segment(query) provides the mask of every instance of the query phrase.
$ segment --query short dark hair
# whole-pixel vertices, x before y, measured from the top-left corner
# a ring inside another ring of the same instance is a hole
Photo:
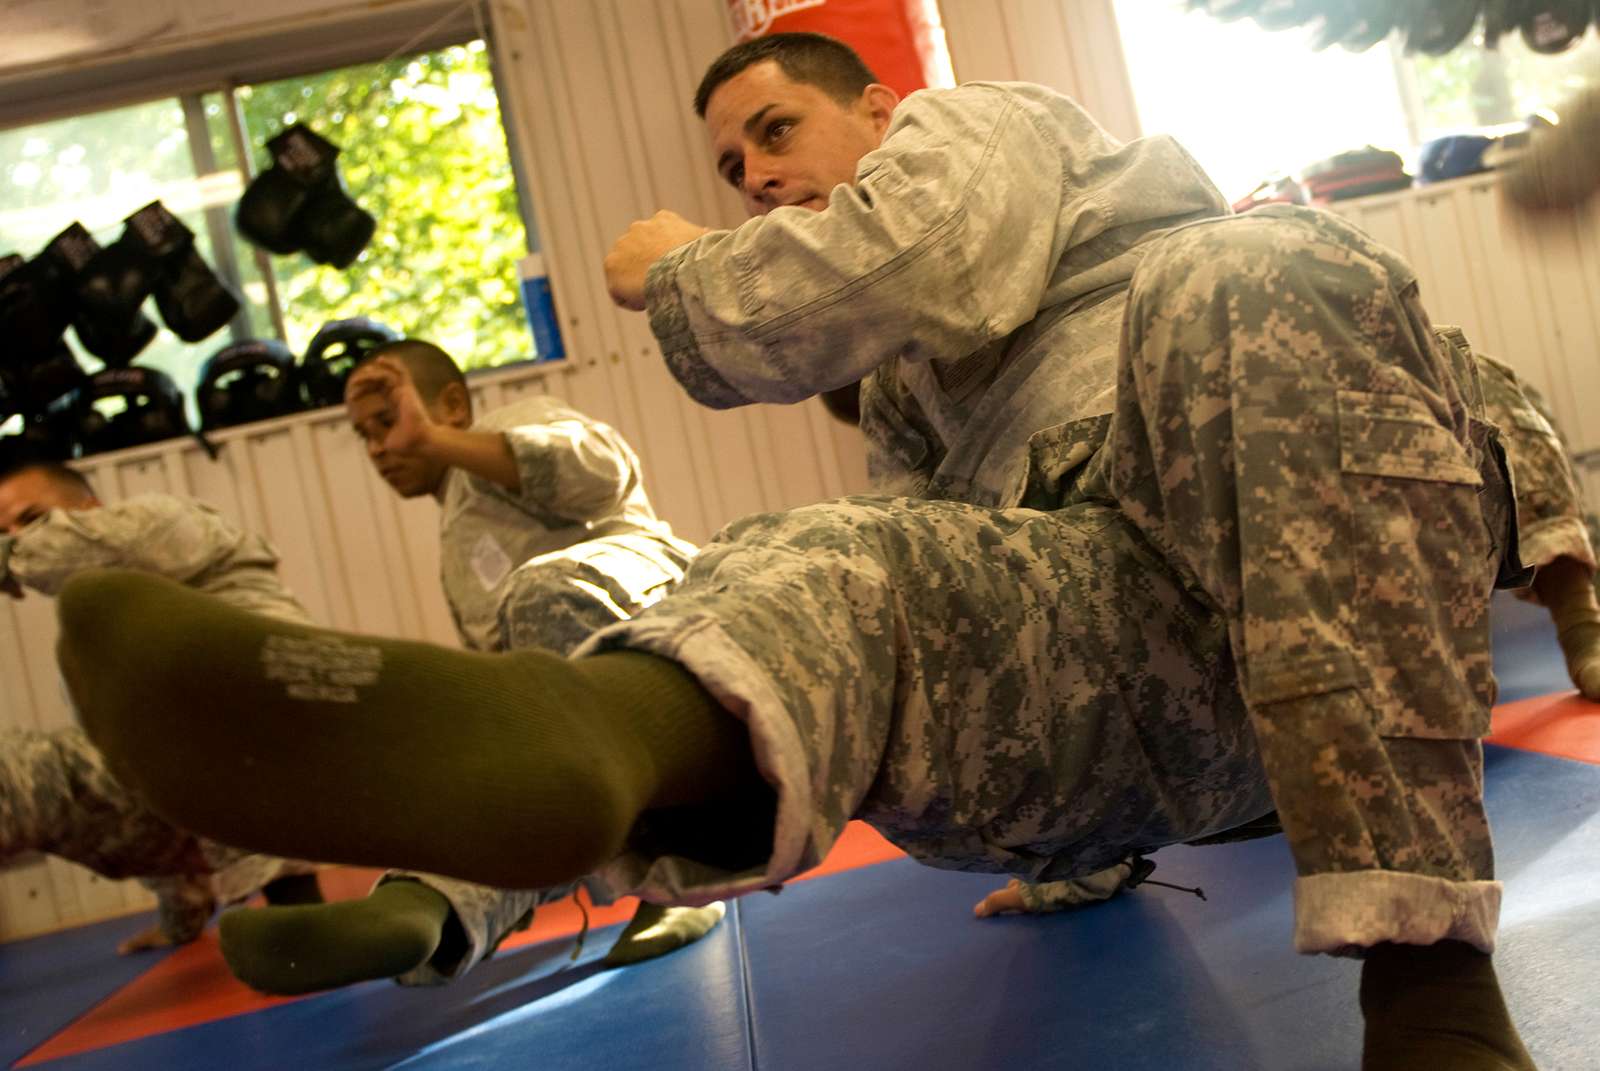
[[[28,472],[40,472],[56,487],[69,490],[94,498],[98,497],[88,479],[79,471],[59,461],[34,459],[21,460],[0,468],[0,484]]]
[[[380,344],[372,349],[361,363],[365,364],[378,357],[387,356],[397,358],[406,366],[424,404],[430,405],[437,400],[444,389],[452,383],[466,387],[465,376],[453,358],[437,345],[418,339],[403,339]]]
[[[704,118],[709,98],[717,88],[749,67],[768,60],[777,62],[782,71],[793,81],[817,87],[842,104],[853,102],[868,85],[878,82],[878,78],[853,49],[835,38],[808,32],[786,32],[751,39],[727,49],[709,66],[695,94],[694,105],[697,116]]]

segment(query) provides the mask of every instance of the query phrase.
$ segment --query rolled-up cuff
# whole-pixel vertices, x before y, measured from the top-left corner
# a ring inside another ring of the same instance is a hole
[[[504,938],[514,931],[525,927],[535,905],[569,894],[574,886],[538,891],[496,889],[442,876],[404,871],[390,871],[378,879],[373,888],[392,881],[414,880],[438,893],[448,901],[460,928],[465,947],[456,944],[448,953],[437,953],[424,964],[395,978],[399,984],[407,986],[438,986],[458,978],[494,952]]]
[[[1104,870],[1076,879],[1038,884],[1022,882],[1017,887],[1025,911],[1032,914],[1052,913],[1110,899],[1122,891],[1133,869],[1130,863],[1122,862]]]
[[[599,870],[598,875],[620,894],[633,894],[651,902],[698,906],[776,885],[822,861],[850,815],[830,817],[816,814],[807,752],[794,724],[763,669],[710,618],[657,616],[621,623],[597,633],[571,655],[575,658],[620,648],[646,652],[675,661],[693,676],[729,713],[747,724],[758,771],[776,792],[777,804],[772,853],[762,866],[734,873],[675,855],[649,857],[632,848]]]
[[[1295,946],[1298,952],[1349,955],[1381,942],[1426,945],[1449,939],[1468,943],[1487,953],[1493,953],[1503,889],[1498,881],[1459,881],[1395,871],[1367,870],[1302,876],[1295,882]]]

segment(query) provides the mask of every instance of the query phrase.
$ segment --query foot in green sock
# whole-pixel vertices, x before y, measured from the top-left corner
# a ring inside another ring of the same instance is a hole
[[[1591,700],[1600,701],[1600,621],[1580,621],[1561,629],[1558,633],[1558,639],[1567,663],[1570,677],[1582,695]]]
[[[258,991],[279,995],[299,994],[403,974],[426,963],[438,949],[452,910],[442,894],[415,881],[395,881],[382,884],[364,899],[317,905],[236,909],[222,914],[219,926],[223,956],[236,977]]]
[[[1454,1071],[1536,1071],[1507,1010],[1490,957],[1463,942],[1442,941],[1428,946],[1381,944],[1371,948],[1362,968],[1360,1002],[1365,1022],[1362,1071],[1415,1071],[1419,1069],[1448,1068]]]
[[[74,576],[56,601],[62,629],[57,653],[81,720],[119,778],[171,822],[230,844],[278,855],[431,871],[504,888],[543,888],[581,878],[617,855],[644,811],[772,798],[756,771],[747,732],[680,665],[626,650],[572,661],[539,650],[490,655],[303,627],[247,613],[167,580],[121,570]]]
[[[633,918],[605,956],[603,962],[608,966],[621,966],[659,957],[698,940],[713,929],[724,917],[726,910],[724,903],[718,902],[701,907],[668,907],[641,902]]]
[[[1533,588],[1538,598],[1550,612],[1572,682],[1586,698],[1600,702],[1600,602],[1596,598],[1595,576],[1587,565],[1567,556],[1561,556],[1541,567],[1535,577]]]

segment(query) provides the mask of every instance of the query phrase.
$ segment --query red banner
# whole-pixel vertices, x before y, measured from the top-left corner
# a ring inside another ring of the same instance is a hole
[[[845,42],[858,53],[882,83],[891,87],[903,96],[928,84],[916,31],[907,6],[920,0],[727,0],[736,38],[741,41],[778,32],[806,31],[825,34]]]

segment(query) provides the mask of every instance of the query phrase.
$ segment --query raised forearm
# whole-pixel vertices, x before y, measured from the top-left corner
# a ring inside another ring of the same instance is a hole
[[[440,461],[492,483],[515,495],[521,491],[521,476],[516,459],[504,435],[499,432],[462,429],[440,424],[431,432],[426,449]]]

